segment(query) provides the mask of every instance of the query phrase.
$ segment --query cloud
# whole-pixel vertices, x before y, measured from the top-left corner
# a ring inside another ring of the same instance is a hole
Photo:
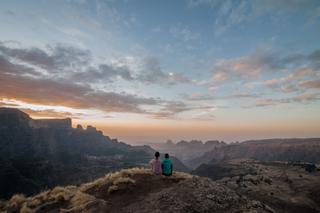
[[[282,104],[287,103],[309,103],[320,100],[320,93],[304,93],[302,94],[288,98],[272,99],[273,98],[267,99],[257,99],[256,102],[255,106],[262,107],[266,106],[270,106]]]
[[[261,107],[266,106],[275,105],[279,103],[279,100],[267,99],[257,99],[256,101],[256,105],[254,106]]]
[[[125,66],[117,66],[106,64],[101,64],[97,66],[99,67],[89,67],[85,70],[81,72],[76,72],[71,74],[70,79],[73,79],[78,82],[82,82],[103,81],[108,80],[112,81],[112,79],[116,77],[120,77],[125,80],[130,81],[134,79],[129,68]]]
[[[320,70],[320,49],[319,49],[317,50],[316,50],[309,55],[308,58],[312,63],[312,68],[315,69]]]
[[[218,72],[213,75],[213,80],[216,81],[225,81],[227,78],[227,74],[223,72]]]
[[[169,84],[174,84],[178,82],[181,83],[188,83],[191,81],[188,78],[183,75],[178,73],[174,73],[170,72],[168,75]]]
[[[285,55],[272,51],[272,49],[259,49],[251,54],[236,58],[217,60],[213,67],[212,75],[213,77],[213,82],[217,83],[238,81],[240,80],[244,81],[243,85],[248,89],[256,89],[257,86],[266,86],[273,89],[287,93],[301,90],[302,89],[292,85],[300,83],[298,81],[305,80],[303,81],[318,79],[320,76],[318,73],[317,63],[320,63],[320,53],[317,49],[309,54],[292,53]],[[251,79],[262,78],[260,77],[271,76],[280,76],[261,81],[251,82]],[[312,88],[304,84],[300,84],[305,88]]]
[[[290,99],[291,101],[300,102],[311,102],[317,100],[319,100],[320,93],[304,93],[302,94],[301,94]]]
[[[215,34],[218,36],[222,35],[224,33],[230,28],[240,23],[244,22],[248,20],[250,15],[250,6],[248,1],[238,1],[238,2],[227,0],[220,4],[217,16],[215,20],[214,25]]]
[[[314,72],[312,69],[305,67],[303,68],[301,68],[297,69],[285,77],[281,78],[280,81],[285,82],[291,82],[295,80],[301,79],[305,77],[311,76],[315,73]]]
[[[70,46],[59,44],[52,46],[47,46],[46,51],[38,48],[19,48],[9,47],[4,44],[0,42],[0,51],[4,55],[13,59],[36,66],[51,72],[58,72],[62,70],[71,69],[76,69],[83,66],[87,65],[91,59],[91,55],[90,51],[80,49]]]
[[[151,114],[151,115],[153,118],[162,119],[178,119],[177,114],[189,111],[196,111],[200,110],[202,112],[207,112],[208,110],[210,111],[214,108],[216,107],[212,106],[207,106],[209,105],[203,106],[194,106],[188,105],[183,102],[177,101],[173,101],[165,104],[163,108],[160,110]]]
[[[320,79],[315,79],[317,80],[311,80],[303,81],[299,83],[299,86],[309,88],[313,88],[320,89]]]
[[[57,80],[45,78],[35,78],[21,74],[21,68],[30,72],[32,72],[31,68],[25,68],[21,65],[16,65],[6,60],[2,57],[0,61],[0,98],[10,99],[14,99],[29,103],[48,105],[56,105],[82,109],[87,108],[92,108],[107,112],[122,112],[145,113],[141,106],[144,105],[154,105],[161,101],[160,100],[151,98],[146,98],[124,93],[119,93],[93,90],[90,86],[86,86],[64,80]]]
[[[229,95],[222,96],[214,95],[206,95],[199,93],[193,93],[190,95],[185,95],[187,94],[182,95],[182,97],[189,101],[199,101],[214,100],[218,100],[235,99],[242,99],[247,98],[245,99],[252,98],[257,98],[261,96],[257,94],[245,93],[236,93]]]
[[[286,85],[281,87],[281,91],[285,93],[289,93],[294,92],[300,90],[294,85]]]
[[[58,68],[60,64],[55,63],[53,59],[47,60],[43,60],[38,57],[29,57],[40,54],[40,50],[32,51],[24,51],[20,52],[15,49],[11,52],[7,49],[5,49],[6,56],[2,53],[0,56],[0,99],[15,100],[30,104],[52,106],[63,106],[75,109],[95,109],[106,112],[137,113],[148,115],[152,115],[153,119],[163,117],[172,118],[175,114],[194,109],[187,106],[183,103],[179,103],[163,100],[156,98],[144,97],[123,92],[119,93],[95,89],[86,81],[107,80],[115,76],[118,76],[129,81],[135,81],[137,77],[132,75],[129,68],[122,64],[100,64],[94,67],[88,66],[85,71],[64,74],[64,78],[56,78],[51,75],[38,70],[39,65],[44,68]],[[140,73],[138,81],[154,83],[164,83],[169,84],[179,82],[189,82],[183,75],[173,73],[165,74],[160,68],[157,59],[151,59],[144,63],[144,69],[148,72]],[[34,111],[28,111],[36,116],[49,117],[58,116],[59,112],[49,111],[38,112]],[[146,110],[147,106],[164,106],[164,108],[158,111],[154,111]],[[39,62],[38,66],[33,66],[29,66],[26,62],[34,63]],[[16,63],[16,58],[23,59],[25,63]],[[67,114],[60,113],[65,117]],[[46,64],[48,61],[53,63]],[[43,58],[48,59],[48,57]]]
[[[162,82],[165,78],[166,80],[167,76],[162,70],[160,66],[159,61],[155,58],[149,57],[144,60],[142,66],[142,71],[139,73],[138,78],[141,81],[149,83]]]
[[[213,78],[217,80],[224,80],[237,77],[244,77],[242,78],[254,77],[264,72],[277,71],[282,70],[287,67],[292,62],[292,58],[291,60],[288,59],[292,56],[282,57],[282,58],[277,55],[269,50],[260,49],[251,54],[246,56],[230,59],[221,59],[216,62],[214,66],[213,73]],[[300,60],[300,58],[296,57],[296,60]]]
[[[173,85],[179,83],[187,83],[191,81],[186,77],[181,74],[175,73],[170,72],[168,73],[163,72],[159,62],[156,58],[150,57],[148,57],[143,60],[141,64],[141,67],[138,74],[137,75],[136,79],[141,82],[144,82],[149,84],[154,83],[158,84]]]
[[[319,15],[319,2],[316,0],[301,1],[289,0],[262,0],[258,1],[252,0],[243,0],[239,1],[227,0],[188,0],[187,4],[189,8],[193,8],[203,6],[210,6],[215,14],[215,19],[213,23],[216,36],[220,36],[227,32],[230,29],[235,28],[244,23],[248,23],[251,21],[261,17],[271,17],[271,21],[277,23],[281,20],[286,19],[288,14],[294,13],[298,11],[303,14],[306,22],[312,23]]]
[[[63,118],[67,117],[72,118],[79,118],[84,115],[83,113],[75,112],[64,111],[60,110],[52,109],[32,109],[32,107],[28,108],[21,103],[14,101],[10,101],[3,99],[2,101],[0,98],[0,107],[13,108],[18,108],[24,112],[32,116],[40,118]]]
[[[181,102],[174,102],[166,104],[164,108],[159,111],[152,114],[152,117],[157,118],[171,118],[178,113],[190,110],[188,106],[185,103]]]
[[[33,69],[32,68],[17,64],[12,64],[9,60],[9,59],[0,54],[0,67],[1,71],[0,74],[20,75],[29,75],[38,76],[42,74],[38,72]]]
[[[81,83],[85,82],[92,84],[107,80],[111,82],[120,78],[129,82],[140,82],[149,84],[172,85],[179,83],[188,83],[189,79],[185,76],[181,74],[171,72],[166,74],[162,69],[157,58],[151,57],[144,58],[138,61],[139,66],[133,68],[131,62],[127,60],[119,61],[116,63],[94,63],[91,52],[88,50],[81,49],[66,45],[59,44],[51,46],[47,45],[46,49],[32,48],[11,47],[0,41],[0,56],[7,59],[17,65],[23,65],[20,70],[24,74],[28,73],[34,75],[35,77],[40,75],[47,78],[56,79],[68,79],[71,81]],[[30,67],[29,71],[26,70]]]
[[[28,114],[32,117],[43,118],[64,118],[68,117],[70,118],[77,119],[83,115],[82,113],[74,113],[62,111],[59,111],[51,109],[39,110],[35,110],[27,108],[19,108],[19,109]]]
[[[300,90],[298,86],[306,88],[317,88],[318,84],[317,80],[308,80],[302,81],[298,83],[298,81],[303,79],[314,78],[316,73],[312,70],[308,68],[300,68],[287,75],[280,78],[277,78],[266,80],[261,84],[276,90],[280,89],[281,92],[288,93],[295,92]]]
[[[263,83],[267,86],[272,87],[278,84],[280,80],[278,79],[269,79],[271,80],[267,80]]]

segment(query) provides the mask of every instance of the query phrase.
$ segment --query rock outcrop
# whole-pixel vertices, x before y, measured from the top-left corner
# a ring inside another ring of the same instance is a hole
[[[15,195],[10,200],[0,204],[0,210],[7,212],[35,212],[39,213],[46,212],[85,212],[134,213],[166,212],[170,213],[207,212],[236,212],[238,213],[245,212],[270,213],[274,211],[265,204],[238,194],[233,190],[221,184],[214,182],[207,178],[203,178],[189,175],[185,173],[174,173],[172,177],[164,177],[153,174],[150,170],[136,168],[108,174],[104,177],[78,187],[73,186],[59,187],[41,193],[32,197],[24,197],[20,195]]]

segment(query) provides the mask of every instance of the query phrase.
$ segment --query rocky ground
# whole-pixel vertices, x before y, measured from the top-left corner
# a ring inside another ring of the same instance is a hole
[[[211,179],[189,175],[185,173],[176,173],[171,177],[156,176],[146,169],[128,169],[115,173],[111,173],[95,181],[79,186],[57,187],[51,190],[43,192],[35,196],[26,198],[20,195],[13,196],[9,201],[3,202],[0,205],[1,212],[104,212],[164,212],[250,212],[274,212],[271,208],[260,202],[237,193],[223,184],[212,181]]]
[[[240,194],[252,199],[255,199],[269,206],[277,212],[288,212],[292,213],[309,212],[320,212],[320,171],[307,172],[303,166],[290,164],[283,162],[262,162],[250,160],[233,160],[225,164],[231,165],[230,164],[237,168],[236,172],[239,172],[239,168],[242,168],[247,171],[251,171],[251,173],[243,173],[239,175],[230,175],[233,171],[229,171],[229,177],[227,176],[217,181],[219,183],[225,185]]]
[[[206,168],[215,181],[210,178],[176,172],[170,178],[154,175],[149,169],[138,168],[128,169],[109,174],[92,182],[76,186],[58,187],[31,197],[25,197],[17,194],[7,201],[0,202],[0,212],[38,212],[109,212],[113,213],[136,212],[142,213],[157,212],[200,212],[257,212],[313,213],[320,212],[320,172],[316,170],[312,172],[307,172],[303,164],[290,164],[283,162],[262,162],[244,159],[227,161],[213,166],[208,165]],[[214,176],[213,173],[221,173]]]

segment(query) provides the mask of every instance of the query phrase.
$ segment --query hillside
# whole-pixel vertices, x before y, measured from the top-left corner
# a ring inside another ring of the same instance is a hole
[[[300,161],[314,163],[320,163],[320,138],[298,138],[296,139],[276,139],[254,140],[246,141],[215,148],[207,152],[200,157],[195,158],[191,160],[189,166],[193,168],[197,168],[199,166],[203,163],[216,162],[222,161],[230,159],[249,158],[265,161]]]
[[[19,195],[15,195],[8,201],[0,203],[0,210],[7,212],[35,212],[39,213],[46,212],[108,212],[112,213],[137,212],[141,213],[158,212],[170,212],[180,213],[193,212],[250,212],[269,213],[274,212],[269,207],[262,203],[237,194],[235,191],[221,184],[214,182],[207,178],[203,178],[189,175],[185,173],[176,173],[171,177],[155,176],[150,170],[134,168],[108,174],[106,176],[80,186],[55,187],[54,189],[46,191],[32,197],[26,197]]]
[[[11,196],[15,193],[23,193],[28,195],[59,185],[79,184],[92,180],[103,175],[108,172],[126,168],[146,165],[153,156],[154,152],[150,147],[137,147],[129,145],[103,135],[102,132],[91,126],[84,129],[79,125],[76,129],[71,127],[72,119],[46,119],[36,120],[31,118],[25,113],[19,110],[11,108],[0,108],[0,198],[7,198]],[[173,162],[176,170],[184,171],[189,170],[177,159],[173,157]]]
[[[315,168],[311,170],[308,169],[310,164],[300,163],[294,163],[275,161],[277,162],[265,161],[260,161],[245,159],[238,159],[227,161],[207,164],[203,164],[192,172],[194,174],[207,177],[234,190],[238,193],[251,199],[255,199],[269,206],[277,212],[283,212],[298,213],[302,212],[306,213],[310,212],[311,213],[320,212],[320,167],[317,169]]]

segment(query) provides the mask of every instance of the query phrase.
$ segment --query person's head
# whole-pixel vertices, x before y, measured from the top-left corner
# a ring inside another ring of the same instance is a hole
[[[160,155],[160,153],[159,152],[155,152],[155,157],[158,159]]]
[[[165,158],[169,158],[169,154],[167,152],[165,155]]]

